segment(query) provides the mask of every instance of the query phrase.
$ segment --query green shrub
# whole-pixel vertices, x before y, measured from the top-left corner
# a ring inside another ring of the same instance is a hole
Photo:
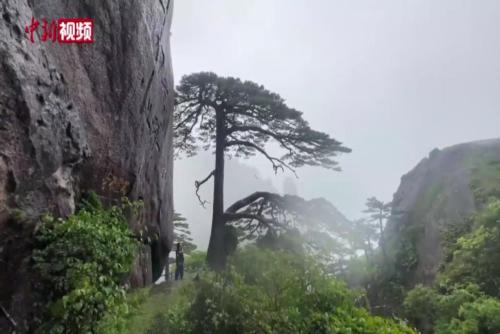
[[[407,319],[424,333],[431,332],[436,318],[436,314],[438,307],[438,294],[434,289],[420,285],[418,285],[408,293],[403,303],[404,313]]]
[[[465,286],[458,286],[438,294],[436,289],[419,285],[408,293],[404,303],[404,309],[407,317],[422,333],[451,334],[497,334],[500,330],[500,300],[485,296],[477,285],[470,284]]]
[[[158,313],[154,318],[152,326],[148,329],[147,328],[146,334],[168,334],[169,332],[168,333],[169,320],[165,314]]]
[[[436,310],[438,314],[435,316],[439,316],[439,321],[442,322],[449,323],[452,319],[458,315],[460,307],[466,303],[470,303],[474,301],[483,296],[478,286],[473,284],[467,284],[469,285],[461,286],[459,285],[452,288],[451,291],[447,291],[443,293],[438,296],[438,309]]]
[[[459,309],[457,316],[449,322],[443,322],[439,324],[436,329],[436,334],[496,334],[500,332],[500,302],[498,299],[490,298],[480,298],[473,302],[462,304]]]
[[[186,256],[184,268],[185,269],[185,273],[188,273],[194,276],[194,275],[199,274],[207,268],[206,263],[206,252],[202,251],[199,251],[195,250],[188,255]]]
[[[452,226],[452,230],[445,234],[446,239],[445,248],[445,261],[438,276],[436,287],[432,288],[417,287],[408,293],[403,304],[406,316],[416,327],[424,333],[436,333],[440,334],[457,333],[490,333],[497,334],[500,330],[497,326],[500,318],[499,300],[500,290],[500,199],[491,199],[488,205],[470,220],[466,220],[458,226]]]
[[[121,286],[130,270],[137,250],[137,245],[128,228],[122,209],[116,206],[106,210],[94,199],[87,201],[79,212],[64,220],[48,216],[44,217],[42,225],[36,236],[37,244],[33,256],[35,266],[41,278],[42,291],[47,292],[48,307],[43,324],[39,330],[43,333],[94,333],[99,332],[112,333],[120,323],[123,315],[128,311],[124,290]],[[126,202],[125,207],[137,209],[138,205]]]
[[[473,231],[461,237],[457,240],[455,249],[452,259],[445,269],[442,279],[447,285],[473,283],[479,285],[484,292],[492,296],[500,297],[500,200],[496,199],[491,201],[485,209],[475,218]]]
[[[219,274],[208,272],[192,286],[195,290],[193,300],[183,305],[176,305],[177,309],[168,311],[169,329],[172,333],[359,333],[416,333],[404,323],[371,315],[365,310],[356,305],[361,296],[347,289],[344,283],[331,276],[311,258],[297,253],[257,248],[252,246],[239,251],[229,259],[226,270]]]

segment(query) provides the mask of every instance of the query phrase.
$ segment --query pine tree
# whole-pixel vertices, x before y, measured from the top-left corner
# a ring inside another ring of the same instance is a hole
[[[209,265],[215,269],[223,269],[225,262],[225,227],[226,222],[224,214],[224,162],[226,157],[248,157],[260,154],[270,162],[275,172],[287,170],[295,173],[295,168],[305,166],[318,166],[338,170],[337,162],[333,159],[339,152],[350,152],[350,150],[327,134],[311,129],[307,121],[303,119],[301,112],[287,106],[282,98],[278,94],[270,92],[261,85],[231,77],[220,77],[213,73],[201,72],[183,77],[177,88],[175,118],[175,145],[177,153],[183,152],[189,156],[195,154],[200,147],[206,150],[213,150],[215,154],[215,167],[204,179],[195,182],[196,194],[201,186],[213,177],[214,181],[212,226],[207,257]],[[270,153],[266,145],[272,142],[282,149],[283,154],[276,156]],[[200,200],[203,205],[207,202]]]

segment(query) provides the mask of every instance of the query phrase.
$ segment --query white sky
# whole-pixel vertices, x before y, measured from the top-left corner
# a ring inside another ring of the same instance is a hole
[[[494,0],[273,0],[176,0],[174,7],[174,20],[172,30],[172,55],[176,82],[185,74],[207,70],[255,81],[280,94],[290,106],[300,110],[315,129],[327,132],[353,149],[353,153],[338,157],[343,171],[338,173],[318,168],[298,169],[299,179],[295,181],[299,194],[306,198],[325,197],[350,218],[359,217],[366,198],[373,195],[388,202],[399,185],[400,177],[411,169],[435,147],[440,148],[463,142],[500,136],[500,1]],[[194,160],[176,161],[174,183],[176,209],[189,218],[197,242],[204,246],[208,240],[210,212],[200,213],[193,188],[193,180],[201,178],[213,168],[211,157],[201,156]],[[263,182],[248,181],[252,188],[273,183],[276,189],[281,190],[283,181],[289,174],[275,176],[267,161],[260,159],[240,161],[257,169],[252,173]],[[237,180],[226,187],[237,187],[242,195],[249,193]],[[229,196],[226,203],[236,199]]]

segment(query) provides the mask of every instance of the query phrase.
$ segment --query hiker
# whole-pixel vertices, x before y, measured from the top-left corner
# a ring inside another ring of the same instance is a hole
[[[183,279],[184,269],[184,255],[182,247],[180,243],[176,243],[176,263],[175,280],[181,280]]]

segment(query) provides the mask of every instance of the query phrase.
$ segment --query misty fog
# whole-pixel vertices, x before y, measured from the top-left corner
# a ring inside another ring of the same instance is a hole
[[[499,136],[500,108],[500,2],[494,0],[477,2],[457,0],[433,1],[357,1],[255,0],[249,1],[217,0],[205,1],[183,0],[175,2],[175,15],[172,30],[172,48],[176,83],[185,74],[200,71],[213,71],[220,75],[239,77],[257,82],[280,94],[290,106],[302,111],[313,128],[326,132],[353,149],[352,153],[339,156],[342,173],[310,167],[297,169],[299,179],[290,173],[274,173],[268,161],[257,157],[247,160],[227,162],[225,205],[257,189],[291,193],[295,192],[306,198],[325,197],[350,219],[359,217],[367,197],[374,196],[390,202],[402,175],[410,170],[435,147],[440,148],[463,142]],[[213,156],[208,152],[191,159],[176,160],[174,173],[175,209],[188,218],[196,241],[203,249],[207,245],[210,228],[210,204],[203,210],[195,196],[194,180],[204,178],[213,167]],[[200,192],[204,200],[211,201],[211,184],[207,183]]]

